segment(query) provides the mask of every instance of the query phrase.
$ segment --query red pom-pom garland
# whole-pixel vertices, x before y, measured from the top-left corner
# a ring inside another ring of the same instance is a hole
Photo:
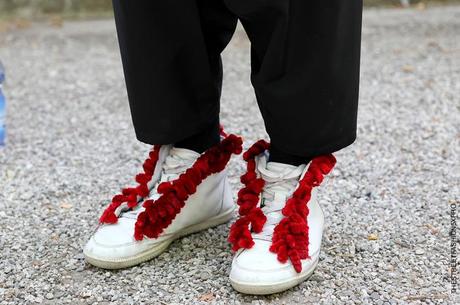
[[[309,229],[307,219],[309,212],[307,204],[311,197],[313,187],[319,186],[323,180],[324,176],[330,172],[336,163],[335,157],[331,154],[317,157],[312,160],[307,171],[304,176],[299,182],[299,185],[291,198],[287,200],[286,204],[282,211],[283,215],[285,216],[275,228],[270,249],[271,252],[277,253],[277,257],[280,262],[286,262],[289,258],[296,272],[300,273],[302,269],[301,260],[309,258],[308,250],[309,240]]]
[[[236,135],[230,134],[223,139],[220,143],[212,147],[203,153],[194,163],[194,164],[183,173],[175,180],[161,183],[158,187],[157,192],[162,195],[157,200],[146,200],[143,204],[146,210],[140,213],[135,224],[135,231],[134,236],[136,240],[142,240],[144,235],[150,238],[156,238],[169,226],[176,216],[184,206],[189,196],[195,193],[198,186],[202,181],[212,174],[222,171],[228,162],[232,154],[239,154],[242,150],[242,139]]]
[[[307,259],[309,256],[308,252],[309,236],[307,218],[309,212],[308,205],[313,187],[319,186],[323,180],[324,176],[330,172],[336,163],[336,158],[331,154],[314,158],[311,162],[306,173],[300,181],[298,186],[291,198],[288,199],[282,211],[284,217],[274,229],[270,251],[277,254],[277,259],[284,264],[289,259],[297,273],[302,271],[301,259]],[[232,245],[232,250],[236,251],[241,248],[248,249],[255,245],[250,232],[260,233],[265,223],[266,218],[258,204],[260,195],[264,185],[264,179],[258,178],[255,169],[255,157],[269,148],[269,144],[263,140],[259,140],[242,155],[247,164],[247,173],[241,176],[241,182],[245,185],[238,194],[238,201],[240,218],[231,226],[228,240]]]
[[[104,211],[99,220],[102,223],[108,223],[112,224],[117,222],[118,218],[115,212],[117,208],[126,203],[128,208],[133,208],[144,198],[148,197],[150,192],[148,184],[153,176],[158,159],[161,145],[155,145],[149,153],[149,157],[144,161],[143,166],[144,172],[136,175],[135,179],[138,184],[138,186],[134,188],[128,188],[122,189],[122,193],[114,196],[111,203]]]
[[[269,148],[269,143],[264,140],[260,140],[254,144],[243,154],[243,158],[247,163],[247,171],[240,179],[244,186],[238,193],[237,203],[239,206],[239,212],[240,218],[231,226],[228,239],[232,246],[232,250],[236,251],[242,248],[251,248],[254,244],[249,226],[251,226],[252,231],[257,233],[261,232],[266,221],[266,217],[258,204],[259,203],[260,195],[264,186],[265,182],[262,178],[258,178],[256,172],[256,166],[255,157],[265,151]]]

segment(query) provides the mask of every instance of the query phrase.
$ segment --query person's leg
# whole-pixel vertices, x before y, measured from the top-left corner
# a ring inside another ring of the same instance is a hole
[[[230,40],[236,27],[237,17],[227,9],[222,0],[198,0],[197,3],[200,13],[202,30],[208,53],[210,64],[215,81],[215,86],[219,89],[219,98],[222,80],[222,63],[220,54],[226,46]],[[175,143],[176,147],[191,149],[200,153],[220,141],[220,126],[218,118],[212,122],[199,132],[194,134]]]
[[[165,1],[143,0],[124,1],[114,0],[115,15],[129,99],[135,128],[138,139],[154,145],[143,165],[143,171],[134,177],[138,185],[123,190],[114,197],[99,219],[101,224],[85,246],[84,253],[88,262],[101,268],[117,269],[135,265],[161,254],[174,239],[227,222],[233,215],[234,205],[226,168],[231,156],[242,151],[242,139],[234,135],[223,135],[220,140],[218,115],[222,75],[220,53],[231,38],[236,25],[236,17],[226,9],[221,0],[169,0]]]
[[[272,145],[277,151],[276,156],[283,152],[287,155],[309,158],[336,151],[352,143],[356,136],[356,127],[359,75],[362,1],[327,0],[323,1],[283,0],[251,1],[237,0],[227,0],[228,7],[238,15],[252,43],[252,80],[258,101]],[[291,157],[293,163],[297,163],[295,157]]]
[[[310,276],[318,263],[324,222],[324,216],[313,188],[318,186],[335,165],[335,159],[331,154],[355,141],[358,91],[362,2],[358,0],[333,0],[317,1],[295,0],[227,0],[230,9],[238,15],[247,32],[252,44],[252,81],[271,143],[259,141],[244,154],[248,172],[240,178],[245,186],[238,192],[239,218],[231,227],[229,237],[233,250],[238,251],[233,260],[230,277],[233,287],[240,292],[254,294],[268,294],[283,291],[298,284]]]
[[[228,11],[221,0],[201,0],[189,1],[179,0],[157,1],[142,0],[130,1],[113,0],[113,4],[118,36],[132,117],[137,137],[140,141],[151,144],[172,144],[204,132],[210,136],[202,141],[204,146],[215,144],[216,135],[220,132],[216,129],[219,113],[219,102],[221,90],[222,72],[220,54],[231,38],[236,26],[237,18]]]

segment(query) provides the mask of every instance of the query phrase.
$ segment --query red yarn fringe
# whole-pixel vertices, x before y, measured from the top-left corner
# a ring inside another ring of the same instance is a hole
[[[144,172],[136,175],[135,179],[139,186],[132,188],[128,188],[122,189],[122,193],[114,196],[111,203],[104,211],[99,220],[101,224],[102,223],[108,223],[112,224],[117,222],[118,218],[114,211],[122,204],[126,202],[129,208],[135,207],[141,199],[149,196],[150,191],[148,187],[148,183],[152,178],[158,159],[161,145],[155,145],[149,153],[149,157],[145,160],[143,164],[143,168]]]
[[[306,173],[299,183],[298,187],[291,198],[287,200],[286,204],[282,211],[283,215],[285,216],[275,228],[270,249],[271,252],[277,253],[278,261],[285,263],[289,258],[296,272],[300,273],[302,269],[301,260],[309,258],[309,229],[307,219],[309,212],[307,204],[311,197],[311,193],[313,188],[320,185],[323,180],[324,176],[330,172],[336,163],[336,158],[331,154],[320,156],[312,160]]]
[[[250,225],[253,232],[260,233],[266,221],[266,217],[258,205],[260,195],[264,186],[265,182],[262,178],[257,178],[256,169],[255,157],[269,148],[269,143],[264,140],[260,140],[254,144],[243,154],[243,158],[247,163],[247,170],[246,174],[242,175],[240,180],[245,185],[238,193],[238,198],[237,203],[239,206],[239,213],[240,217],[231,227],[228,240],[232,245],[232,250],[236,251],[241,248],[250,249],[254,244],[249,227]]]
[[[225,132],[223,125],[220,124],[219,126],[219,130],[220,136],[225,138],[226,137],[229,135]]]
[[[242,139],[235,135],[231,134],[226,137],[217,145],[209,149],[200,156],[190,168],[180,175],[178,179],[168,182],[164,182],[159,185],[157,191],[162,195],[156,200],[146,200],[143,205],[146,209],[139,214],[135,226],[134,236],[136,240],[142,240],[144,235],[150,238],[157,238],[171,223],[184,205],[189,196],[195,193],[198,186],[203,180],[212,174],[222,171],[228,162],[232,154],[239,154],[242,150]]]
[[[283,215],[285,216],[275,228],[270,251],[276,253],[279,261],[284,263],[290,259],[296,271],[300,273],[302,268],[300,260],[308,258],[309,230],[307,222],[307,217],[309,212],[307,204],[311,197],[311,192],[314,187],[320,185],[325,175],[329,173],[337,162],[335,158],[332,154],[316,157],[311,162],[307,171],[304,176],[299,182],[299,186],[294,192],[292,197],[288,199],[285,206],[282,211]],[[249,249],[254,245],[251,232],[260,233],[266,221],[266,217],[261,209],[258,205],[260,195],[263,189],[265,182],[262,178],[257,178],[256,169],[255,157],[260,154],[269,149],[270,144],[263,140],[259,140],[244,153],[243,157],[247,164],[247,172],[241,177],[241,181],[245,186],[238,192],[239,218],[231,227],[228,240],[232,245],[232,250],[236,251],[242,248]]]

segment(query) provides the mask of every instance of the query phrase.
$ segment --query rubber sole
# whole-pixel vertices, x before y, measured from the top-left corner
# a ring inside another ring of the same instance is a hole
[[[154,245],[154,247],[135,256],[114,260],[107,260],[100,258],[91,256],[86,253],[84,253],[87,262],[94,266],[105,269],[119,269],[131,267],[150,260],[164,252],[174,240],[213,227],[226,223],[233,218],[233,212],[235,208],[231,208],[225,212],[211,218],[204,222],[187,227],[177,232],[168,239],[160,243]]]
[[[272,283],[247,283],[235,281],[230,278],[231,286],[237,291],[241,293],[253,295],[267,295],[282,292],[296,286],[302,282],[308,279],[314,272],[318,264],[319,259],[317,259],[312,267],[309,271],[304,274],[300,274],[294,278],[287,281]]]

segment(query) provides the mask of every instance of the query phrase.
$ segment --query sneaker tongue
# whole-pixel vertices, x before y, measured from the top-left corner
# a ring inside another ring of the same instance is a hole
[[[184,170],[192,165],[200,155],[200,154],[194,151],[182,148],[177,148],[173,147],[170,151],[163,164],[163,169],[164,173],[168,174],[181,174]]]
[[[169,155],[174,157],[178,157],[182,159],[191,159],[189,160],[197,159],[200,155],[199,153],[192,150],[187,149],[183,148],[172,147],[169,153]]]
[[[268,170],[271,172],[277,173],[281,173],[295,170],[297,167],[293,165],[275,162],[268,162],[266,166],[267,170]]]
[[[169,151],[169,153],[163,162],[162,173],[159,181],[152,187],[155,189],[159,183],[169,181],[175,179],[183,172],[193,164],[200,155],[200,154],[192,150],[181,148],[172,147]],[[136,219],[139,213],[145,210],[142,204],[138,204],[129,211],[122,213],[120,217],[131,218]],[[151,191],[147,199],[155,200],[159,198],[161,195],[154,191]]]
[[[300,178],[306,166],[306,165],[295,166],[293,165],[275,162],[268,162],[260,171],[265,180],[271,181],[273,179],[277,181],[280,179],[282,180],[287,179]]]
[[[260,164],[259,171],[262,177],[265,181],[264,192],[263,191],[264,205],[266,202],[275,203],[276,206],[281,205],[278,207],[282,208],[286,200],[291,194],[298,182],[298,180],[302,174],[306,165],[295,166],[276,162],[269,162],[266,164]]]
[[[260,234],[256,234],[255,238],[266,240],[271,240],[274,228],[284,217],[282,210],[286,203],[286,200],[291,196],[300,177],[305,169],[306,165],[295,166],[293,165],[275,162],[268,162],[264,164],[265,158],[259,165],[259,171],[265,181],[264,191],[262,194],[262,209],[267,218],[266,224],[263,230]]]

